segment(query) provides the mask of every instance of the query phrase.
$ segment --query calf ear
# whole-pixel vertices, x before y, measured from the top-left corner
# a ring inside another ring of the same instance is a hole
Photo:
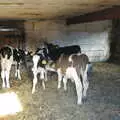
[[[30,51],[25,50],[25,55],[32,55],[34,53],[32,51],[28,52]]]

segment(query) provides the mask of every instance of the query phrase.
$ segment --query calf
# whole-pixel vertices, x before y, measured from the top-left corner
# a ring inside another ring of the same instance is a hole
[[[74,45],[68,46],[60,47],[57,45],[53,45],[55,44],[45,42],[44,44],[47,51],[47,53],[49,57],[53,62],[57,61],[62,54],[66,55],[70,55],[76,53],[81,53],[81,49],[79,45]]]
[[[70,56],[62,54],[58,61],[57,60],[56,65],[58,76],[58,90],[61,86],[61,82],[63,78],[64,88],[65,92],[67,89],[67,80],[70,79],[74,82],[75,82],[75,84],[77,95],[77,104],[82,104],[82,98],[86,97],[86,93],[89,85],[89,82],[87,78],[87,74],[89,61],[88,56],[84,54],[71,54]]]
[[[24,61],[25,59],[24,60],[25,56],[25,52],[23,50],[11,47],[12,46],[5,46],[1,48],[0,51],[1,65],[1,77],[3,82],[2,85],[3,89],[5,87],[10,88],[9,78],[11,67],[14,62],[18,65],[16,65],[16,69],[15,76],[19,79],[21,79],[20,73],[20,69],[19,69],[21,61]]]
[[[42,85],[44,90],[45,89],[45,85],[44,80],[44,78],[46,82],[47,80],[47,76],[46,65],[48,61],[48,59],[47,52],[45,48],[38,48],[34,54],[32,59],[33,63],[33,69],[32,67],[33,77],[33,82],[32,93],[36,92],[35,91],[35,87],[37,83],[38,79],[37,80],[37,75],[40,74],[40,78],[42,81]]]

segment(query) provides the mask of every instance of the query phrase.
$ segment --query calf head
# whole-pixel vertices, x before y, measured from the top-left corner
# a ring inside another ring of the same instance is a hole
[[[40,57],[38,65],[42,67],[46,67],[44,66],[48,63],[49,57],[47,51],[47,49],[45,48],[38,48],[35,53],[35,55],[38,55]]]
[[[45,48],[49,51],[48,52],[54,49],[59,48],[59,46],[51,43],[44,42],[44,44]]]
[[[9,57],[12,56],[12,51],[10,47],[6,46],[5,46],[0,49],[0,53],[4,59],[6,54],[7,55],[7,59],[11,58]]]

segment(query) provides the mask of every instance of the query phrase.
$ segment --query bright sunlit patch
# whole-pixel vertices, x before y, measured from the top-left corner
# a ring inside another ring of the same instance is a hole
[[[0,94],[0,116],[9,115],[14,114],[23,110],[19,100],[17,96],[14,92],[7,92],[9,93],[4,93]]]

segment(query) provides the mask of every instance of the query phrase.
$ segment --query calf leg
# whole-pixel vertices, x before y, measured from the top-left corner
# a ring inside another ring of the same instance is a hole
[[[6,78],[5,74],[6,66],[6,62],[4,58],[1,58],[1,72],[2,84],[2,88],[5,88],[6,86],[6,81],[5,83]]]
[[[6,80],[6,87],[9,88],[10,88],[9,78],[10,74],[10,70],[6,70],[5,72]]]
[[[45,78],[46,80],[45,71],[46,73],[45,69],[42,68],[40,72],[40,79],[42,79],[42,86],[45,91]]]
[[[42,80],[42,86],[45,91],[45,82],[46,81]]]
[[[86,97],[88,86],[89,88],[89,81],[87,80],[86,79],[83,83],[83,88],[84,86],[83,93],[83,97]]]
[[[77,95],[77,103],[78,105],[82,104],[82,85],[80,81],[80,79],[75,79],[75,84]]]
[[[35,92],[35,88],[37,83],[37,72],[33,72],[34,76],[33,81],[32,94]]]
[[[62,77],[61,69],[59,69],[57,70],[58,78],[58,89],[62,88],[61,87]]]
[[[15,77],[20,80],[21,80],[20,70],[18,69],[17,68],[15,75]]]
[[[20,69],[20,63],[17,63],[17,66],[15,76],[17,79],[21,80]]]
[[[64,75],[63,80],[64,88],[65,92],[67,89],[67,79]]]
[[[48,81],[47,74],[47,70],[45,70],[45,81]]]
[[[89,86],[89,82],[87,78],[88,65],[86,65],[86,68],[83,75],[83,97],[86,97],[87,90]]]
[[[77,103],[78,105],[82,104],[82,84],[80,79],[77,74],[76,70],[73,68],[72,73],[71,73],[74,79],[75,83],[76,90],[77,94]]]
[[[18,69],[18,79],[21,80],[20,69]]]
[[[76,90],[77,94],[77,104],[82,104],[82,84],[80,78],[78,76],[76,69],[72,67],[68,67],[70,68],[67,68],[66,72],[66,76],[69,78],[73,78],[72,79],[75,83]]]
[[[5,88],[5,71],[3,69],[1,72],[2,84],[2,88]]]
[[[12,67],[12,61],[13,63],[12,58],[12,57],[7,61],[6,66],[5,76],[6,80],[6,87],[9,88],[10,88],[10,84],[9,80],[11,67]]]
[[[39,73],[40,71],[40,79],[45,79],[45,70],[42,68],[41,67]]]

